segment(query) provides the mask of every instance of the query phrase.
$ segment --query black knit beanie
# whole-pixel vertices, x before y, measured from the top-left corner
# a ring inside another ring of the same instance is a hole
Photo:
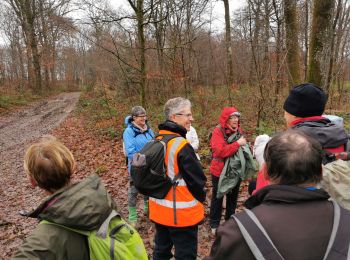
[[[298,117],[302,117],[319,116],[323,114],[327,100],[327,96],[321,88],[316,85],[312,83],[306,83],[296,86],[290,91],[289,95],[285,101],[284,106],[283,105],[284,110],[290,114]]]

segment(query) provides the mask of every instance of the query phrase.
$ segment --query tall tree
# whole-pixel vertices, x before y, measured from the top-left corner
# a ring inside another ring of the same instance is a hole
[[[309,43],[309,5],[308,0],[305,0],[304,5],[305,20],[304,23],[304,46],[305,50],[304,61],[304,81],[306,81],[308,72],[308,61]]]
[[[288,73],[289,77],[289,81],[291,85],[295,85],[301,82],[300,73],[300,60],[298,38],[298,34],[297,11],[297,0],[284,0],[284,11],[285,21],[286,39],[287,59]]]
[[[282,86],[282,65],[281,56],[283,48],[283,40],[282,36],[283,26],[283,19],[282,19],[280,3],[279,3],[275,0],[273,0],[272,3],[277,27],[276,30],[276,52],[275,50],[276,58],[276,73],[275,71],[276,77],[276,81],[274,94],[275,94],[274,100],[275,104],[277,103],[277,99],[281,88]]]
[[[325,73],[327,65],[326,64],[330,56],[329,49],[331,41],[332,33],[331,35],[332,17],[334,5],[335,0],[314,0],[313,7],[312,20],[312,24],[310,40],[309,54],[308,73],[307,80],[316,84],[322,87],[325,87],[325,80],[326,76]]]
[[[140,84],[140,99],[142,106],[145,106],[146,94],[145,92],[146,86],[146,45],[144,27],[145,27],[144,14],[145,14],[144,5],[144,0],[138,0],[134,1],[132,0],[128,0],[128,2],[134,11],[136,16],[137,28],[138,50],[139,48],[139,56]]]
[[[22,30],[27,49],[27,55],[29,60],[28,65],[29,68],[28,71],[29,80],[32,87],[36,92],[40,92],[42,89],[41,64],[40,61],[40,53],[38,45],[38,37],[39,33],[36,26],[36,21],[38,17],[37,6],[37,1],[33,0],[7,0],[16,15]]]
[[[223,0],[224,4],[225,16],[225,40],[227,59],[227,66],[228,80],[228,84],[230,87],[233,83],[233,64],[231,36],[231,32],[230,13],[229,0]]]
[[[342,0],[338,0],[337,7],[335,13],[335,17],[332,25],[331,32],[330,54],[330,59],[328,67],[328,72],[326,76],[325,87],[326,91],[329,92],[333,76],[333,70],[336,53],[334,53],[335,45],[336,28],[338,24],[342,10]]]

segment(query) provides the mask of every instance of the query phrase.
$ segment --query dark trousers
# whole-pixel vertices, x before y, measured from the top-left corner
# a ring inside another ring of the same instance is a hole
[[[210,212],[210,224],[211,228],[216,228],[219,226],[221,218],[222,212],[223,197],[219,199],[216,197],[218,188],[219,177],[213,176],[212,174],[212,184],[213,188],[211,201]],[[236,209],[238,196],[241,180],[239,180],[239,181],[232,191],[226,194],[226,205],[225,220],[228,220],[233,213],[234,215]]]
[[[173,257],[171,250],[174,245],[175,248],[175,259],[188,260],[196,259],[197,255],[198,228],[198,225],[187,227],[171,227],[162,225],[155,223],[156,232],[155,237],[155,247],[153,253],[153,260],[167,260]]]

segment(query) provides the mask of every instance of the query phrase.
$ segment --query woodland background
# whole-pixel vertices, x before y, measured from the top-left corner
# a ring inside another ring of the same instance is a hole
[[[323,88],[329,96],[326,113],[342,116],[346,127],[350,127],[350,0],[245,0],[242,8],[230,12],[233,1],[219,0],[126,0],[117,8],[108,1],[78,0],[0,0],[0,33],[0,114],[6,114],[36,100],[44,99],[60,92],[81,91],[80,100],[75,114],[56,132],[77,155],[80,162],[89,161],[88,170],[101,174],[110,190],[118,189],[107,176],[124,163],[119,155],[115,160],[111,154],[119,152],[124,119],[134,105],[143,105],[147,110],[152,128],[157,130],[157,124],[164,120],[162,109],[166,100],[180,95],[188,98],[193,102],[194,125],[199,135],[201,143],[200,153],[205,168],[209,159],[208,134],[217,123],[221,110],[225,106],[235,105],[242,113],[242,127],[251,142],[256,134],[276,132],[284,127],[282,103],[291,87],[302,82],[314,82]],[[97,161],[96,155],[106,150],[105,141],[111,156]],[[223,17],[212,11],[215,5],[222,8]],[[225,21],[221,28],[217,27],[217,19]],[[88,151],[75,148],[86,144]],[[208,241],[203,253],[207,254],[210,245]],[[143,237],[148,236],[149,231],[143,231]],[[94,139],[103,141],[95,143]]]
[[[349,54],[350,50],[350,0],[247,0],[241,9],[230,13],[230,1],[196,0],[126,0],[117,9],[107,1],[75,0],[0,0],[3,43],[0,50],[0,70],[1,108],[7,105],[10,93],[18,93],[28,97],[28,93],[36,95],[64,89],[83,89],[95,92],[93,96],[103,95],[113,117],[117,115],[112,103],[122,99],[127,104],[126,111],[134,104],[142,104],[148,109],[161,106],[168,98],[179,95],[188,97],[193,101],[198,115],[196,119],[200,127],[202,122],[214,125],[222,105],[234,104],[246,115],[251,125],[249,129],[256,131],[267,126],[275,129],[281,121],[281,101],[292,86],[305,81],[316,83],[326,90],[330,96],[328,106],[331,112],[339,110],[343,114],[349,88],[350,72]],[[213,5],[220,5],[223,10],[225,25],[221,30],[214,26],[219,18],[213,15]]]

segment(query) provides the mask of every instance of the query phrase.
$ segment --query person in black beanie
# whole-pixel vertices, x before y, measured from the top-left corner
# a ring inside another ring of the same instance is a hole
[[[286,99],[283,107],[286,112],[296,117],[305,118],[307,117],[320,116],[323,114],[327,100],[327,96],[321,88],[312,83],[306,83],[296,86],[290,91],[289,95]]]
[[[349,139],[349,135],[345,129],[341,126],[333,123],[326,117],[322,116],[324,112],[327,101],[327,94],[319,87],[312,83],[303,83],[292,88],[283,105],[284,111],[284,118],[288,129],[299,129],[317,140],[325,151],[326,155],[323,162],[325,164],[334,160],[335,156],[345,151],[346,151],[346,146]],[[265,179],[263,170],[260,170],[256,182],[256,187],[252,194],[255,194],[260,189],[270,183]]]
[[[328,118],[321,116],[324,112],[327,101],[327,94],[319,87],[312,83],[304,83],[293,88],[286,99],[283,107],[285,111],[284,114],[285,121],[288,128],[297,129],[307,133],[309,135],[319,141],[323,149],[330,153],[337,153],[344,152],[349,136],[345,129],[343,127],[333,124]]]

